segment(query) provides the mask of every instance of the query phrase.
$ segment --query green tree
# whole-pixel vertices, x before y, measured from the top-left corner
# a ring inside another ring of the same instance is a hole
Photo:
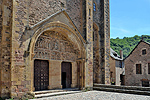
[[[118,37],[115,39],[111,38],[110,41],[111,48],[117,52],[119,55],[119,51],[122,50],[123,50],[123,56],[124,58],[128,56],[130,53],[135,47],[142,38],[143,36],[143,40],[146,42],[149,42],[150,44],[150,36],[148,35],[144,35],[140,36],[136,35],[133,37],[124,37],[123,39],[119,39],[119,37]]]

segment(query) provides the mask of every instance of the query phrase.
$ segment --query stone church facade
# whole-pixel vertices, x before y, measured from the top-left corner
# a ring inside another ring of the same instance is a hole
[[[0,97],[4,98],[7,97],[16,98],[20,98],[28,93],[32,93],[35,91],[39,91],[52,89],[73,88],[79,88],[81,89],[88,88],[92,89],[93,83],[110,84],[110,70],[109,66],[110,48],[110,33],[109,4],[109,0],[0,0],[0,66]]]

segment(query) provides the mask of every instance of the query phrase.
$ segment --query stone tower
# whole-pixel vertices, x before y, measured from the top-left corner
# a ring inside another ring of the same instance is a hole
[[[0,97],[5,98],[22,98],[26,95],[32,94],[36,91],[51,89],[72,88],[77,87],[81,89],[88,88],[92,89],[94,83],[110,84],[109,69],[109,61],[110,41],[109,8],[109,0],[0,0],[0,55]]]

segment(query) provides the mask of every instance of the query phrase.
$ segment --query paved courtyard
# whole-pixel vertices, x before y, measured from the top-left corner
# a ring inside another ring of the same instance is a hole
[[[37,100],[150,100],[150,96],[138,95],[132,94],[116,93],[112,92],[96,91],[90,91],[88,92],[84,92],[80,93],[70,94],[58,96],[43,98]]]

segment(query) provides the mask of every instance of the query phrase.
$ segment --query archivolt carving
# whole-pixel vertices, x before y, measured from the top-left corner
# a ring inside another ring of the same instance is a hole
[[[65,36],[60,33],[54,31],[50,31],[48,32],[44,32],[38,39],[35,45],[35,47],[34,51],[35,55],[34,58],[48,59],[55,60],[68,60],[75,61],[79,54],[79,50],[78,50],[77,46],[73,45]]]

